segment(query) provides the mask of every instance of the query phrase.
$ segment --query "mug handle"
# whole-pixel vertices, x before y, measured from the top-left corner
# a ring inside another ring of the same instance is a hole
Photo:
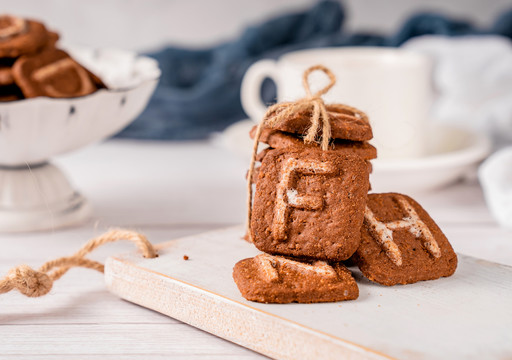
[[[267,78],[273,79],[277,86],[277,81],[278,74],[276,61],[269,59],[265,59],[257,62],[250,66],[250,68],[246,71],[241,84],[241,104],[246,114],[255,122],[259,122],[266,112],[268,107],[263,102],[261,98],[261,88],[263,81]]]

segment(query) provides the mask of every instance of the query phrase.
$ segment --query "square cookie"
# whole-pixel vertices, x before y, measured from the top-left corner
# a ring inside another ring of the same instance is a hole
[[[354,108],[350,110],[339,104],[327,104],[326,109],[331,126],[331,137],[334,139],[341,139],[355,141],[366,141],[373,138],[373,132],[367,115],[363,112]],[[311,125],[311,119],[312,113],[308,110],[295,112],[283,120],[274,125],[274,129],[297,134],[305,134]],[[268,115],[269,119],[278,116],[283,109],[276,109],[274,112]]]
[[[62,50],[52,49],[30,56],[24,56],[17,60],[13,65],[12,72],[15,82],[20,88],[26,98],[31,98],[41,96],[45,96],[55,98],[63,98],[84,96],[94,92],[97,88],[89,72]]]
[[[304,147],[320,147],[320,145],[315,143],[311,144],[305,144],[303,138],[299,135],[284,132],[267,128],[263,128],[261,134],[259,141],[268,144],[271,148]],[[355,153],[365,160],[375,159],[377,156],[377,149],[366,141],[359,141],[341,140],[333,139],[329,151],[336,151],[344,153],[348,152]],[[257,125],[251,129],[249,134],[252,139],[254,139],[257,129]]]
[[[330,302],[357,299],[359,292],[357,285],[349,270],[343,265],[338,263],[331,266],[327,263],[322,261],[315,261],[311,263],[298,261],[282,257],[265,254],[261,254],[255,257],[242,260],[237,263],[233,270],[233,277],[243,297],[251,301],[266,303],[289,303],[293,302],[304,303]]]
[[[258,174],[251,221],[251,234],[254,244],[258,249],[267,253],[322,260],[339,261],[349,258],[358,248],[360,240],[360,229],[363,220],[369,178],[367,163],[355,154],[341,154],[316,148],[292,149],[270,149],[264,158]]]
[[[416,201],[405,195],[394,193],[385,193],[381,194],[369,194],[364,219],[364,223],[361,229],[361,243],[353,259],[365,276],[372,281],[385,285],[408,284],[423,280],[430,280],[452,275],[455,271],[457,264],[457,257],[447,238],[428,214]]]

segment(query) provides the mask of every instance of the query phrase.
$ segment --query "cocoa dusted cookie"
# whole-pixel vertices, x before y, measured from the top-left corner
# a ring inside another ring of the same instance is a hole
[[[366,141],[372,139],[373,135],[371,126],[367,117],[364,113],[358,110],[349,110],[341,106],[334,104],[326,105],[327,112],[331,126],[331,137],[335,139],[341,139],[355,141]],[[283,121],[278,122],[273,128],[281,131],[303,135],[311,126],[311,111],[300,111],[292,114]],[[276,113],[269,115],[269,119],[280,114],[277,112],[285,110],[276,109]]]
[[[299,135],[288,133],[281,131],[267,128],[263,128],[259,141],[269,145],[270,147],[275,148],[298,147],[319,147],[315,144],[305,144],[303,140]],[[367,160],[375,159],[377,156],[377,149],[367,142],[344,140],[334,140],[331,145],[331,150],[343,152],[351,152],[356,154]],[[257,125],[250,130],[250,137],[254,139],[257,129]]]
[[[258,162],[262,162],[264,158],[268,153],[268,152],[274,148],[268,148],[264,149],[258,153],[257,154],[255,160]],[[368,172],[370,175],[373,171],[373,167],[372,163],[368,160],[365,160],[365,161],[367,165]],[[256,170],[260,171],[259,170],[259,167],[257,170],[256,167],[254,173],[253,183],[256,183],[257,179],[257,174]]]
[[[254,184],[256,183],[259,176],[260,167],[259,166],[255,166],[253,171],[252,178],[252,183]],[[245,178],[247,179],[249,173],[247,170],[246,176]]]
[[[282,257],[265,254],[261,254],[255,257],[242,260],[235,265],[233,271],[233,277],[243,297],[251,301],[266,303],[289,303],[293,302],[304,303],[332,302],[357,299],[359,294],[358,287],[349,270],[343,265],[338,263],[332,266],[323,261],[303,262]]]
[[[270,150],[263,159],[257,180],[251,219],[251,236],[256,248],[267,253],[334,261],[340,261],[349,258],[358,248],[360,241],[360,230],[363,220],[366,197],[369,185],[367,163],[357,155],[323,151],[319,148],[305,148],[301,149],[288,148]]]
[[[365,161],[367,165],[368,172],[370,175],[373,171],[373,166],[371,162],[367,160]]]
[[[446,237],[428,214],[418,203],[408,196],[396,193],[369,194],[364,219],[364,223],[361,229],[361,243],[353,259],[362,272],[364,276],[373,281],[385,285],[408,284],[423,280],[431,280],[452,275],[455,271],[457,266],[457,257]]]
[[[77,97],[87,95],[98,89],[90,75],[89,71],[84,68],[74,60],[64,51],[55,49],[53,50],[48,50],[33,56],[23,56],[16,61],[13,67],[13,75],[16,82],[21,89],[26,98],[31,98],[39,96],[45,96],[55,98],[62,98]]]
[[[57,43],[60,38],[60,36],[57,32],[49,31],[48,34],[48,36],[46,44],[44,46],[44,50],[48,50],[55,49]]]
[[[269,151],[273,149],[274,148],[269,147],[262,150],[258,153],[257,152],[255,160],[259,162],[262,162],[264,158],[268,153]]]
[[[0,64],[0,85],[2,86],[6,85],[10,85],[14,83],[14,80],[12,72],[12,68],[9,66],[1,66]]]
[[[8,58],[0,58],[0,86],[2,86],[14,84],[14,79],[12,73],[12,67],[16,59]]]
[[[7,15],[0,15],[0,57],[15,58],[27,54],[31,54],[36,52],[43,47],[48,41],[48,32],[43,24],[37,21],[27,20],[18,17]]]

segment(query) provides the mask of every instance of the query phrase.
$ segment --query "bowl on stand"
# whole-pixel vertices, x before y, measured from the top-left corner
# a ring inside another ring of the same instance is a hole
[[[72,57],[97,74],[107,85],[109,89],[101,89],[87,96],[62,99],[42,97],[0,103],[0,232],[11,232],[43,230],[74,225],[85,221],[92,212],[90,204],[70,183],[62,171],[50,162],[51,158],[102,140],[116,134],[136,118],[145,108],[159,80],[160,71],[155,60],[129,52],[114,50],[96,50],[81,48],[68,49]]]

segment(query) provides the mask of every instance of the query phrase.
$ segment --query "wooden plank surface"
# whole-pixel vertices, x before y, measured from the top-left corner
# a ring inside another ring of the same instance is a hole
[[[356,301],[316,304],[263,304],[247,301],[240,295],[232,278],[232,268],[237,261],[260,253],[255,247],[241,239],[244,233],[244,227],[234,227],[167,242],[159,246],[159,258],[145,259],[136,253],[109,258],[105,274],[108,287],[122,298],[152,309],[269,356],[281,359],[338,359],[342,358],[363,359],[383,359],[389,357],[403,359],[427,358],[432,359],[460,358],[473,359],[501,359],[512,355],[512,268],[463,255],[459,256],[459,266],[454,276],[405,286],[384,287],[367,281],[357,270],[353,269],[360,288],[360,297]],[[183,259],[184,254],[191,258],[187,261]]]
[[[80,227],[29,234],[0,234],[0,276],[12,267],[23,263],[36,267],[48,260],[75,252],[86,240],[114,226],[128,227],[145,233],[154,244],[239,223],[244,221],[246,160],[207,142],[168,143],[115,140],[93,146],[59,158],[56,162],[69,176],[75,186],[90,199],[95,211],[93,219]],[[176,359],[260,359],[260,355],[163,315],[121,300],[106,289],[101,274],[82,269],[74,269],[56,283],[49,295],[38,299],[28,299],[14,292],[0,296],[0,359],[115,359],[143,357],[149,359],[171,358]],[[478,183],[461,183],[432,193],[412,194],[430,213],[447,235],[457,252],[512,265],[512,232],[498,227],[486,208]],[[90,256],[100,261],[113,254],[131,251],[130,243],[108,244]],[[149,339],[164,340],[165,344],[157,345]],[[144,332],[134,330],[140,325]]]

